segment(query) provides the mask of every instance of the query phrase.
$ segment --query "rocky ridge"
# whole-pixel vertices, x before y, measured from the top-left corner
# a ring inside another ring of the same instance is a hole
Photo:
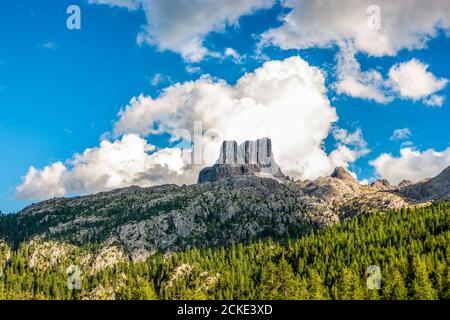
[[[450,199],[450,167],[434,178],[414,184],[405,180],[397,186],[392,186],[387,180],[380,180],[370,185],[361,185],[345,168],[336,168],[330,176],[320,177],[313,181],[292,181],[284,176],[272,156],[270,139],[265,138],[240,145],[234,142],[224,143],[218,163],[200,173],[198,184],[186,186],[166,185],[144,188],[135,186],[81,197],[52,199],[27,207],[17,214],[0,217],[0,264],[0,272],[4,263],[8,258],[9,247],[16,247],[25,241],[29,242],[33,253],[30,267],[49,268],[57,265],[79,246],[95,242],[100,247],[92,254],[86,255],[80,263],[94,272],[128,259],[140,261],[158,252],[168,253],[194,247],[212,247],[266,237],[281,238],[300,236],[313,228],[330,225],[365,212],[423,206],[431,201]],[[263,163],[261,153],[270,160]],[[238,163],[242,157],[244,164]]]
[[[398,192],[408,198],[412,199],[416,201],[422,201],[433,200],[439,198],[449,198],[450,194],[450,167],[448,167],[436,177],[422,181],[416,184],[403,185],[399,188]]]

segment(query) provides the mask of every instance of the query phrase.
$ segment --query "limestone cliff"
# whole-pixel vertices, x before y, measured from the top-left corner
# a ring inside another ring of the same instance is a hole
[[[213,182],[226,179],[235,176],[257,176],[271,178],[281,181],[288,180],[282,172],[275,160],[273,156],[271,139],[267,138],[263,138],[253,141],[246,141],[240,145],[235,141],[224,141],[221,148],[219,158],[214,166],[202,169],[199,175],[198,183]]]

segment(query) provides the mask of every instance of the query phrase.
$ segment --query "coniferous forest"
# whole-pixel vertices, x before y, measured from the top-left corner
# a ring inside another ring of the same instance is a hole
[[[304,236],[282,240],[263,239],[245,244],[240,243],[225,247],[189,250],[167,254],[159,253],[142,262],[123,262],[99,271],[80,269],[80,289],[68,286],[67,268],[94,250],[97,244],[87,244],[79,248],[61,263],[47,267],[32,265],[29,243],[22,243],[11,249],[5,242],[0,247],[0,299],[316,299],[383,299],[387,300],[424,299],[450,299],[450,203],[440,203],[422,208],[364,214],[358,217],[346,220],[335,226],[312,230]],[[378,278],[380,286],[374,286]]]

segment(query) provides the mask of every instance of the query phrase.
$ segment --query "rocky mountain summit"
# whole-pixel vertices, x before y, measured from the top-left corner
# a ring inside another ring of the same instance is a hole
[[[266,138],[255,141],[249,141],[239,145],[234,142],[225,142],[222,147],[220,159],[213,167],[205,168],[200,174],[199,183],[187,186],[166,185],[144,188],[134,186],[93,195],[70,198],[55,198],[32,205],[15,214],[0,217],[0,239],[14,247],[25,241],[37,243],[50,241],[78,246],[94,242],[100,246],[101,259],[92,258],[89,263],[99,269],[123,259],[142,260],[158,252],[170,252],[195,247],[210,247],[268,237],[278,238],[297,237],[314,228],[333,224],[362,213],[427,205],[430,201],[450,199],[450,167],[434,178],[416,184],[406,181],[395,187],[387,181],[381,180],[369,185],[361,185],[345,168],[336,168],[330,176],[320,177],[313,181],[293,181],[285,177],[272,157],[271,140]]]
[[[246,141],[239,146],[236,141],[224,141],[221,148],[219,158],[214,166],[202,169],[199,175],[198,183],[213,182],[229,178],[235,176],[256,176],[269,178],[273,178],[279,181],[285,181],[287,179],[274,159],[272,151],[272,141],[268,138],[264,138],[253,141]]]
[[[384,179],[380,179],[371,184],[371,187],[381,191],[382,190],[391,190],[395,188],[390,184],[388,180]]]

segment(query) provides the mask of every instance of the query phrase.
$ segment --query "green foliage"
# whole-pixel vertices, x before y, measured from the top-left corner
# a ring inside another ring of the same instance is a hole
[[[260,240],[247,244],[233,244],[228,247],[192,249],[167,255],[159,253],[142,262],[123,262],[94,273],[84,265],[82,272],[81,290],[68,289],[66,269],[69,265],[80,263],[85,256],[94,254],[99,246],[90,243],[79,247],[58,263],[46,266],[30,264],[34,248],[25,242],[10,251],[8,246],[0,243],[0,299],[204,299],[401,299],[450,299],[450,204],[442,203],[424,208],[366,214],[356,218],[347,220],[335,226],[312,231],[307,235],[294,240]],[[366,285],[368,276],[366,270],[371,265],[379,266],[381,273],[381,290],[369,290]]]

